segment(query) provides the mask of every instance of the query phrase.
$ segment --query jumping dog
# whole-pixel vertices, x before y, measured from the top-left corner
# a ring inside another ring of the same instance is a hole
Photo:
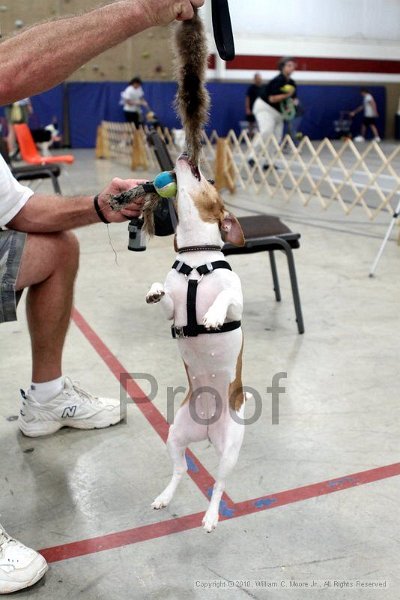
[[[217,527],[220,501],[225,488],[226,479],[236,464],[244,436],[244,394],[241,381],[243,341],[241,323],[243,300],[240,280],[227,263],[221,250],[225,242],[243,246],[244,238],[240,225],[236,218],[225,210],[223,202],[215,187],[208,181],[186,155],[180,155],[176,165],[177,189],[176,207],[178,219],[175,241],[177,258],[164,283],[153,283],[146,297],[147,303],[160,303],[168,319],[172,321],[172,335],[176,338],[188,377],[189,391],[170,428],[167,445],[173,464],[173,474],[170,483],[152,504],[154,509],[161,509],[169,504],[187,467],[185,451],[190,443],[210,439],[220,458],[218,472],[209,507],[203,519],[204,529],[209,533]]]

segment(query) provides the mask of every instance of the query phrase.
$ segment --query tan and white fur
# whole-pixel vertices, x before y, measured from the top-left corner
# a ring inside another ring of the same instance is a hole
[[[190,443],[208,439],[212,442],[220,458],[218,472],[209,507],[203,519],[204,528],[208,533],[217,527],[220,501],[224,491],[226,479],[236,464],[244,435],[244,397],[241,378],[243,341],[242,328],[233,331],[207,334],[177,340],[188,378],[189,391],[170,428],[167,445],[173,464],[173,476],[167,487],[154,501],[152,505],[155,509],[161,509],[169,504],[187,467],[184,451]],[[225,240],[242,246],[244,240],[240,225],[233,215],[226,212],[221,198],[216,190],[190,162],[185,155],[178,159],[176,170],[178,190],[177,199],[178,224],[175,243],[178,248],[200,246],[222,246]],[[205,325],[207,329],[218,329],[225,322],[241,320],[243,301],[240,279],[234,272],[224,269],[218,269],[207,275],[198,283],[197,302],[197,323]],[[172,269],[168,274],[164,285],[157,283],[153,284],[146,297],[148,303],[160,302],[168,319],[173,321],[178,328],[187,324],[187,310],[186,306],[188,285],[186,277]],[[179,254],[177,258],[192,267],[224,259],[222,252],[205,250]],[[212,425],[203,422],[213,418],[217,410],[222,413]],[[199,279],[198,272],[194,271],[189,277]]]

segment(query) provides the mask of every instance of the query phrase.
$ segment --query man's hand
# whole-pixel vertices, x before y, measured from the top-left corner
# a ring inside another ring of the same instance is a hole
[[[139,0],[139,1],[148,17],[152,22],[153,26],[167,25],[176,19],[181,21],[191,19],[194,14],[194,8],[199,8],[204,5],[205,0]]]
[[[143,179],[139,180],[133,179],[123,180],[115,177],[110,184],[99,194],[98,199],[100,209],[107,220],[111,222],[119,223],[140,216],[145,198],[137,198],[130,204],[125,207],[119,212],[112,210],[109,204],[109,199],[111,195],[115,195],[133,188],[148,181]]]

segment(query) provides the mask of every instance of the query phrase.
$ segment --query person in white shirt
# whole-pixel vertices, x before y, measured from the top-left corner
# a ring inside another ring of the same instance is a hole
[[[365,141],[365,138],[368,128],[370,128],[376,142],[380,142],[381,140],[376,124],[379,116],[377,108],[376,102],[371,93],[365,88],[361,89],[361,94],[363,97],[363,103],[349,114],[353,117],[362,110],[364,114],[361,129],[361,134],[354,138],[354,142],[361,142]]]
[[[119,400],[100,399],[83,391],[62,374],[61,362],[65,338],[70,318],[74,283],[78,267],[79,248],[77,239],[70,229],[101,221],[120,222],[141,214],[141,202],[135,201],[120,213],[113,212],[108,204],[109,196],[137,185],[139,181],[115,179],[95,197],[87,195],[70,198],[38,194],[18,183],[13,177],[4,160],[0,157],[0,285],[0,322],[15,319],[17,302],[23,289],[27,288],[27,315],[32,348],[32,385],[28,392],[23,394],[19,425],[27,436],[49,435],[65,425],[87,429],[107,426],[122,419]],[[54,87],[95,56],[139,32],[157,25],[166,25],[175,19],[184,20],[192,18],[194,7],[201,7],[205,0],[117,0],[85,13],[45,22],[29,28],[0,43],[0,105],[6,105]],[[0,524],[0,594],[8,594],[30,586],[40,580],[48,568],[43,556],[12,538]],[[27,56],[30,65],[34,65],[35,76],[27,75]]]
[[[14,124],[23,123],[28,124],[29,118],[33,112],[33,108],[31,103],[30,98],[24,98],[5,107],[5,116],[7,121],[8,129],[7,143],[8,145],[10,157],[15,158],[18,154],[18,148],[13,127]]]
[[[134,77],[123,91],[121,94],[121,102],[123,106],[124,115],[127,122],[133,122],[138,129],[142,119],[142,107],[146,107],[149,111],[149,106],[146,100],[142,86],[142,80],[138,77]]]

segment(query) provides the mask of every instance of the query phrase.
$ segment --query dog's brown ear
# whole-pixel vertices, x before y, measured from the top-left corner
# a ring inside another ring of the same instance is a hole
[[[224,217],[220,225],[221,232],[222,236],[224,242],[227,242],[237,246],[245,246],[245,240],[243,232],[239,222],[237,218],[231,213],[225,212]]]

